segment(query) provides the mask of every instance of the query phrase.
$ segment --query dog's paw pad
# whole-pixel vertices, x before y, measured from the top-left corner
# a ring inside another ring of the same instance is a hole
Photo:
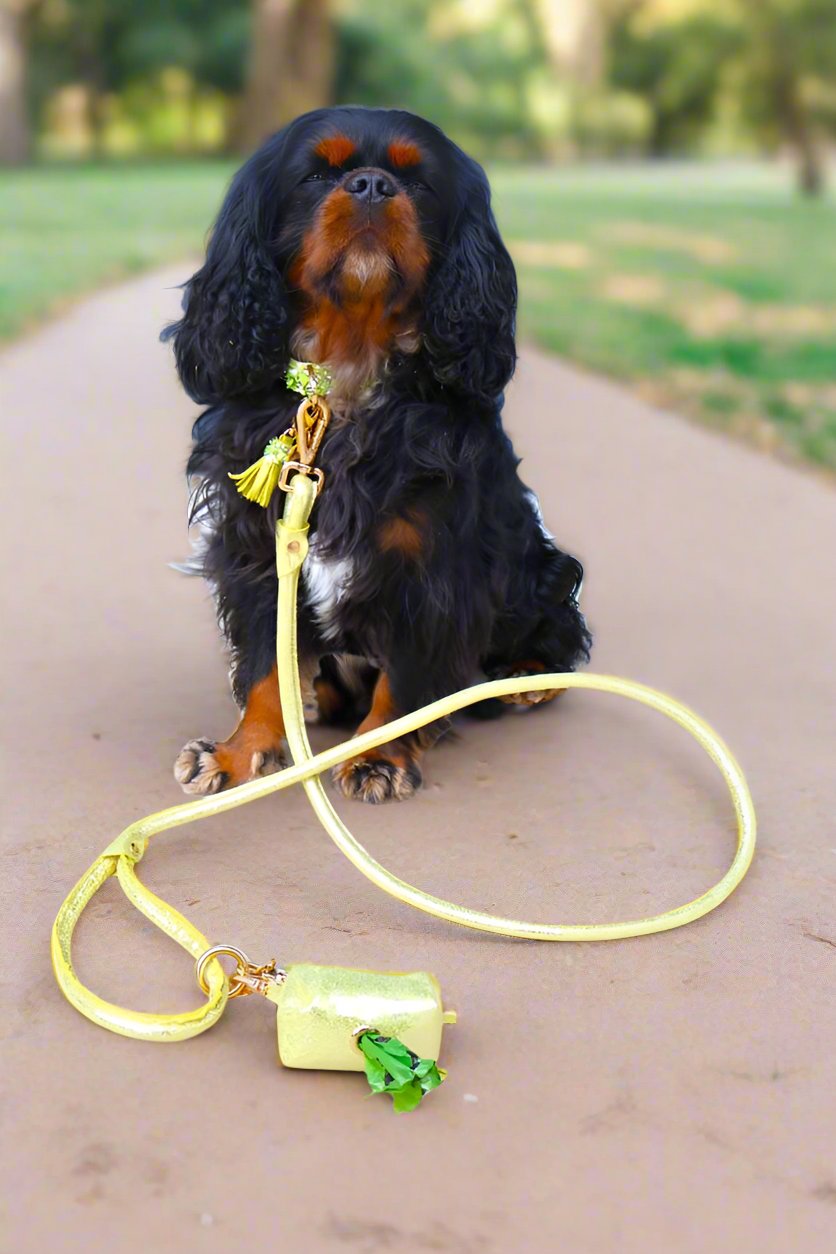
[[[360,758],[342,764],[334,769],[332,775],[335,785],[344,796],[371,804],[379,804],[392,800],[405,800],[412,797],[422,783],[422,773],[415,763],[397,764],[382,758]]]
[[[196,795],[214,794],[222,789],[227,781],[227,774],[221,767],[215,755],[217,748],[216,743],[205,738],[199,738],[189,742],[183,747],[174,764],[174,778],[186,793]]]

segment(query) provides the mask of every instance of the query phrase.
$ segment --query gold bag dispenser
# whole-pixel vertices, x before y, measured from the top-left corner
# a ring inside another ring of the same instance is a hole
[[[282,1065],[293,1068],[354,1071],[363,1072],[366,1061],[355,1040],[360,1028],[371,1028],[384,1035],[397,1038],[418,1056],[438,1061],[444,1024],[456,1023],[456,1012],[443,1009],[439,982],[428,972],[397,973],[300,963],[287,966],[282,982],[268,989],[266,996],[277,1005],[278,1051]]]

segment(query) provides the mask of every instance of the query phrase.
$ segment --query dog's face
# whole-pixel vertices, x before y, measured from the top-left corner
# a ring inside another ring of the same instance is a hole
[[[449,218],[449,161],[444,162],[446,142],[411,118],[383,126],[377,114],[340,119],[336,116],[299,128],[290,144],[285,174],[290,184],[279,243],[290,252],[289,279],[313,302],[324,298],[338,305],[368,302],[382,296],[389,307],[404,307],[420,292],[431,260],[433,243],[441,244]]]
[[[290,348],[298,356],[328,361],[337,372],[338,386],[362,386],[392,349],[414,350],[418,343],[422,297],[430,265],[444,238],[451,213],[449,142],[419,120],[402,114],[396,122],[373,112],[342,113],[335,111],[299,123],[288,136],[283,177],[286,191],[279,212],[278,259],[291,295],[299,295]]]
[[[341,364],[350,359],[359,363],[358,378],[368,373],[369,362],[397,351],[424,354],[429,374],[446,388],[494,399],[507,382],[514,362],[513,330],[516,290],[513,268],[494,224],[485,172],[432,124],[405,112],[345,107],[308,113],[268,141],[236,175],[214,230],[204,266],[187,285],[183,320],[172,328],[183,385],[201,402],[259,393],[277,385],[290,354]]]

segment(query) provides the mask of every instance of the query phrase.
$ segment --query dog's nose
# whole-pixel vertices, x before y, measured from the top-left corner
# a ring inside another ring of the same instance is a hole
[[[367,200],[373,204],[382,202],[397,195],[397,187],[393,178],[382,170],[375,168],[366,168],[355,171],[348,175],[343,185],[346,192],[360,200]]]

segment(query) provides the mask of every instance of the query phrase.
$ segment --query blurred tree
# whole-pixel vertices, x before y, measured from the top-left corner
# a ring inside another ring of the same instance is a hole
[[[636,0],[530,0],[531,7],[541,27],[551,69],[554,99],[563,103],[552,125],[549,148],[560,155],[583,153],[609,155],[627,151],[644,150],[649,130],[649,109],[642,95],[625,89],[610,76],[611,47],[615,30],[626,9],[631,8]]]
[[[139,82],[151,83],[162,72],[174,66],[186,73],[193,87],[213,87],[230,94],[241,90],[243,83],[243,62],[249,39],[249,13],[239,0],[41,0],[33,33],[33,93],[36,109],[58,88],[68,83],[82,83],[87,94],[88,122],[96,150],[102,147],[102,134],[107,118],[106,100],[111,93],[123,92]]]
[[[542,156],[544,139],[532,113],[531,90],[547,63],[539,24],[532,20],[532,0],[485,0],[479,6],[467,0],[344,0],[340,3],[335,91],[337,99],[385,107],[405,107],[430,119],[463,144],[484,155]]]
[[[27,97],[28,20],[38,0],[0,0],[0,164],[14,164],[23,162],[30,156],[31,142]]]
[[[836,89],[833,76],[836,69],[836,17],[833,0],[735,0],[747,36],[743,64],[743,98],[748,117],[760,135],[770,142],[785,142],[795,154],[800,189],[808,195],[821,192],[825,179],[825,137],[836,132]]]
[[[542,25],[551,62],[557,71],[578,86],[590,88],[598,87],[604,77],[608,6],[600,0],[533,0]]]
[[[836,58],[835,0],[0,0],[0,160],[23,160],[30,149],[26,99],[38,129],[49,128],[43,151],[66,153],[206,150],[224,145],[249,149],[294,115],[332,100],[409,108],[432,119],[467,147],[488,158],[688,151],[706,144],[789,146],[796,155],[801,185],[811,193],[821,187],[826,137],[836,131],[836,92],[831,77]]]
[[[670,0],[633,0],[617,13],[612,27],[609,80],[614,87],[635,93],[650,104],[651,118],[649,149],[659,156],[696,143],[712,118],[725,66],[742,49],[741,31],[732,14],[724,16],[722,7],[710,3],[696,4],[691,0],[676,5]]]
[[[246,150],[253,148],[269,134],[298,114],[326,104],[331,100],[334,65],[334,32],[328,0],[253,0],[252,32],[245,92],[236,139],[239,146]]]

